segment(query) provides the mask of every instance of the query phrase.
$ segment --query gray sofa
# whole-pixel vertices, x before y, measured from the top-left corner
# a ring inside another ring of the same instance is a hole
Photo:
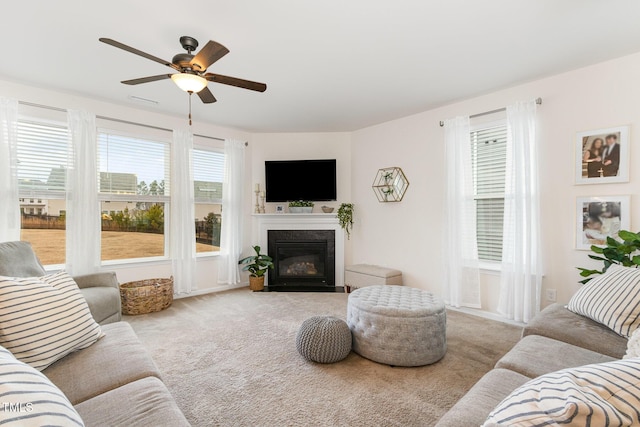
[[[86,426],[189,426],[188,422],[178,407],[162,380],[159,370],[129,324],[121,321],[120,298],[117,277],[112,271],[74,277],[87,301],[91,314],[101,326],[105,336],[89,347],[67,355],[42,371],[66,396],[81,416]],[[0,242],[0,275],[16,277],[30,277],[43,276],[45,272],[28,242]]]
[[[540,312],[523,330],[522,339],[503,357],[497,362],[494,369],[482,377],[437,423],[437,427],[481,426],[492,410],[515,389],[535,377],[562,369],[596,363],[606,362],[622,358],[626,352],[628,340],[608,328],[583,316],[571,312],[560,304],[553,304]]]

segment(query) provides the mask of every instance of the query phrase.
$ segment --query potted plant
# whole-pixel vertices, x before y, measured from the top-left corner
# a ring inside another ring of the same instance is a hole
[[[337,213],[337,217],[339,221],[340,226],[344,229],[347,234],[348,239],[350,239],[350,233],[352,229],[353,225],[353,217],[354,205],[351,203],[342,203],[339,208]]]
[[[314,205],[314,203],[310,201],[306,201],[301,200],[297,201],[293,201],[289,202],[289,209],[290,213],[312,213]]]
[[[636,233],[622,230],[617,234],[623,241],[621,242],[611,237],[607,237],[607,243],[605,247],[591,246],[591,249],[596,255],[589,254],[589,258],[600,261],[603,261],[604,265],[602,270],[582,268],[578,267],[581,276],[587,278],[579,282],[584,284],[592,279],[592,275],[605,273],[612,264],[617,264],[626,267],[636,267],[640,266],[640,255],[636,254],[640,251],[640,232]]]
[[[260,254],[261,246],[254,246],[253,248],[256,254],[242,259],[237,264],[248,264],[243,267],[242,271],[249,271],[250,275],[249,279],[250,283],[250,289],[253,291],[260,291],[264,289],[264,284],[265,274],[269,268],[273,269],[274,265],[272,261],[272,258],[264,254]]]

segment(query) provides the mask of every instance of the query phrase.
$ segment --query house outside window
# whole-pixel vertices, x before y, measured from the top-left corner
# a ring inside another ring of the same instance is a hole
[[[472,172],[476,205],[476,225],[478,254],[479,260],[498,264],[502,258],[503,224],[505,185],[507,128],[504,122],[481,125],[482,127],[472,128],[471,135]]]

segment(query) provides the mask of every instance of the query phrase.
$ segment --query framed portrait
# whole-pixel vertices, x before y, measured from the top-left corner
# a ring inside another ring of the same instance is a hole
[[[576,184],[587,184],[620,183],[629,181],[629,151],[630,147],[629,126],[622,126],[618,127],[607,128],[577,133],[575,152],[575,175]]]
[[[630,196],[608,196],[606,197],[581,197],[577,198],[576,209],[576,249],[585,250],[589,250],[592,245],[601,246],[606,245],[606,240],[608,236],[619,240],[618,234],[620,230],[629,230],[630,226]]]

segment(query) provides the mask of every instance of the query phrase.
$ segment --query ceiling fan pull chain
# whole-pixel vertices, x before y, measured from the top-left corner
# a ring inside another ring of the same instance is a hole
[[[191,97],[193,93],[192,91],[187,92],[189,93],[189,126],[192,126],[192,122],[191,105]]]

